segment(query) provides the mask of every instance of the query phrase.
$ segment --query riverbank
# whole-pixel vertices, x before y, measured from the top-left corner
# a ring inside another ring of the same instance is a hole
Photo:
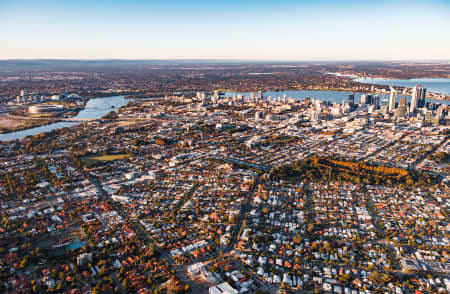
[[[7,134],[26,130],[44,126],[64,121],[64,119],[72,118],[79,114],[84,108],[80,108],[76,110],[70,110],[64,114],[70,113],[70,115],[62,117],[48,116],[22,116],[6,115],[0,119],[0,134]]]
[[[112,111],[117,111],[122,106],[133,100],[130,99],[126,99],[122,96],[111,96],[113,97],[96,98],[86,99],[84,104],[80,106],[75,116],[68,117],[66,118],[60,117],[53,120],[49,123],[43,123],[38,126],[28,128],[11,132],[0,134],[0,141],[9,141],[18,139],[22,139],[28,136],[32,136],[52,131],[58,129],[74,126],[86,121],[99,119]],[[69,120],[73,117],[73,121]],[[70,113],[75,115],[75,112]]]
[[[30,129],[47,125],[60,121],[61,120],[49,119],[39,119],[41,120],[35,119],[22,119],[6,116],[0,119],[0,134],[7,134],[19,131]]]
[[[82,110],[84,110],[89,99],[83,99],[75,101],[67,101],[45,102],[39,105],[53,104],[64,105],[64,111],[57,113],[50,113],[30,114],[25,110],[19,111],[18,115],[7,114],[0,118],[0,134],[7,134],[26,130],[44,126],[64,121],[64,119],[76,117]]]

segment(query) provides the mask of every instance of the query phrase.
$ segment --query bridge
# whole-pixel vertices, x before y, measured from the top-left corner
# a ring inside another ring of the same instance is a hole
[[[57,121],[74,122],[84,122],[93,121],[97,119],[89,118],[60,118],[58,119],[54,119]]]

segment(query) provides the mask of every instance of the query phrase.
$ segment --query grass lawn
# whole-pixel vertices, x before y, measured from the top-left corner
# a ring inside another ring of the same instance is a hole
[[[111,155],[99,155],[82,157],[81,159],[83,160],[86,166],[90,166],[98,162],[107,162],[114,161],[120,159],[125,159],[131,156],[133,154],[115,154]]]

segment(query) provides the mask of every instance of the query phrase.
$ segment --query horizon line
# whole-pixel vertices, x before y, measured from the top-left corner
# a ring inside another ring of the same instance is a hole
[[[300,60],[302,59],[270,59],[224,58],[8,58],[4,59],[0,58],[0,61],[235,61],[266,62],[339,62],[433,62],[450,63],[450,59],[441,59],[437,58],[423,59],[308,59]]]

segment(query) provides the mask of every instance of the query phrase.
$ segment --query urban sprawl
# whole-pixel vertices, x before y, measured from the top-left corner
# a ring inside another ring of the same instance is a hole
[[[190,94],[168,95],[143,99],[134,99],[100,119],[87,120],[73,126],[17,140],[0,142],[0,292],[11,293],[320,293],[357,294],[386,293],[450,293],[450,187],[449,107],[444,104],[428,102],[426,88],[419,86],[409,89],[411,100],[397,99],[403,90],[397,87],[387,88],[388,99],[381,98],[375,93],[363,94],[359,100],[351,93],[346,101],[332,103],[312,97],[299,100],[283,95],[271,97],[258,90],[245,94],[231,94],[213,89]],[[43,97],[23,91],[16,96],[10,105],[26,105],[25,111],[19,114],[61,111],[65,106],[42,102],[62,100],[82,108],[85,102],[84,93]]]

